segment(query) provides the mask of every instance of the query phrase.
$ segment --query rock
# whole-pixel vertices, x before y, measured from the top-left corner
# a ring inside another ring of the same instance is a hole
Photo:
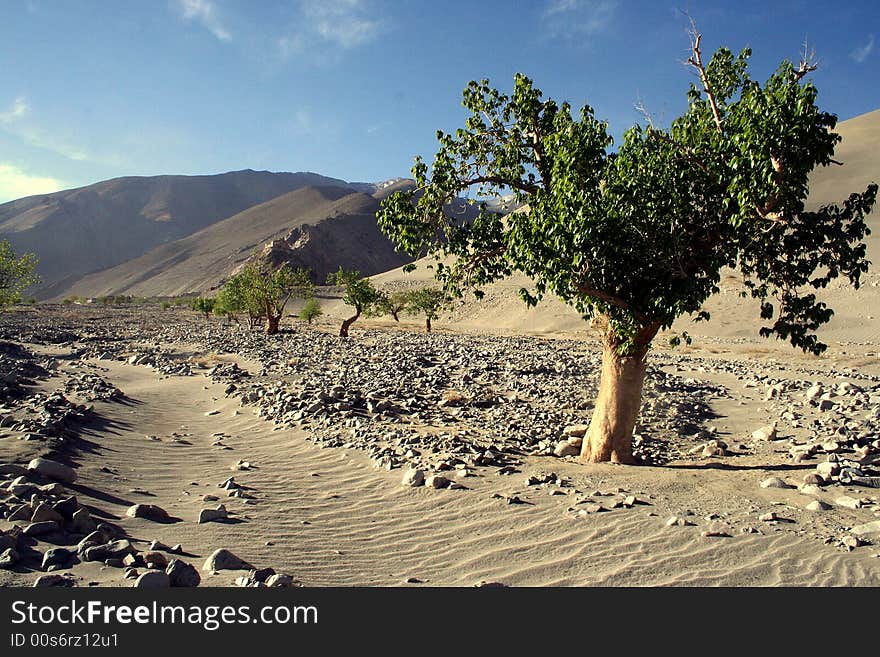
[[[834,501],[838,505],[850,509],[856,510],[861,508],[863,505],[861,500],[857,499],[847,496],[840,496]]]
[[[75,513],[79,510],[79,505],[76,496],[71,496],[52,505],[52,509],[60,514],[65,521],[70,521]]]
[[[170,516],[164,509],[156,505],[146,504],[135,504],[126,510],[126,515],[133,518],[142,518],[156,522],[164,523],[170,521]]]
[[[40,503],[33,512],[31,519],[32,522],[37,523],[47,521],[51,521],[56,523],[60,526],[64,521],[63,516],[45,503]]]
[[[563,435],[570,437],[579,438],[583,438],[586,434],[589,428],[589,425],[583,424],[576,424],[574,425],[569,425],[563,429]]]
[[[761,488],[766,488],[789,489],[794,487],[786,482],[780,478],[776,477],[769,477],[761,482],[760,485]]]
[[[284,574],[274,574],[265,580],[265,585],[268,587],[291,587],[293,584],[293,579],[290,575]]]
[[[42,568],[45,570],[52,566],[68,564],[72,559],[75,554],[68,549],[61,547],[56,547],[48,550],[43,554]]]
[[[49,520],[48,521],[44,521],[32,523],[26,526],[23,531],[25,535],[34,537],[41,536],[54,532],[59,531],[60,528],[57,522]]]
[[[860,538],[856,536],[845,536],[841,541],[841,545],[851,550],[860,547],[865,544]]]
[[[582,444],[577,444],[571,440],[563,440],[556,444],[553,454],[558,457],[578,456],[580,453]]]
[[[726,525],[719,523],[712,523],[707,528],[707,529],[701,532],[701,537],[716,537],[727,538],[731,537],[729,529]]]
[[[135,552],[135,550],[128,540],[123,539],[121,540],[113,541],[102,545],[98,545],[85,548],[82,552],[82,557],[84,561],[105,561],[111,559],[117,559],[121,561],[125,555]]]
[[[771,441],[777,439],[777,429],[775,424],[772,424],[753,431],[751,435],[752,439],[758,441]]]
[[[227,549],[221,548],[214,551],[208,558],[203,566],[202,570],[209,571],[250,569],[250,565],[235,555]]]
[[[850,529],[850,533],[860,536],[871,537],[876,535],[880,535],[880,520],[876,520],[870,522],[855,526]]]
[[[48,575],[42,575],[35,580],[33,587],[39,588],[48,587],[70,587],[74,586],[74,581],[70,578],[54,574],[50,574]]]
[[[425,474],[422,470],[414,468],[408,468],[404,473],[402,480],[402,485],[406,486],[415,487],[421,486],[425,480]]]
[[[676,516],[671,516],[665,523],[666,527],[681,526],[694,526],[694,523],[683,518]]]
[[[815,473],[809,473],[804,476],[803,481],[805,485],[811,485],[820,486],[825,484],[825,478],[819,474]]]
[[[168,561],[164,554],[158,551],[147,551],[137,556],[139,556],[142,560],[147,568],[164,570],[168,566]]]
[[[170,577],[163,571],[149,571],[140,575],[134,583],[134,588],[166,588],[170,586]]]
[[[171,587],[197,587],[201,581],[201,577],[198,571],[195,567],[188,563],[178,559],[174,559],[167,567],[165,571],[168,576]]]
[[[27,467],[29,471],[41,476],[57,480],[66,483],[73,483],[76,479],[76,472],[68,466],[45,458],[35,458],[29,462]]]
[[[772,522],[777,521],[781,518],[774,512],[769,512],[763,514],[758,517],[759,521],[766,522]]]
[[[202,509],[199,514],[197,522],[201,524],[214,521],[222,520],[228,518],[228,512],[225,505],[221,504],[213,509]]]
[[[69,531],[78,534],[88,534],[96,529],[97,524],[87,509],[82,508],[74,512],[67,527]]]
[[[814,500],[805,506],[806,510],[817,512],[826,511],[832,508],[832,506],[820,500]]]
[[[825,480],[828,480],[832,477],[837,475],[840,471],[840,467],[838,462],[827,462],[819,463],[816,467],[816,473]]]
[[[801,494],[817,496],[823,493],[822,489],[815,485],[809,484],[805,484],[798,489]]]
[[[0,552],[0,569],[7,569],[12,567],[19,561],[19,553],[12,547],[10,547]]]
[[[429,476],[425,480],[425,486],[429,488],[440,489],[449,487],[452,482],[451,480],[441,475],[434,474]]]
[[[106,544],[110,539],[108,533],[102,530],[96,530],[84,537],[77,546],[77,552],[81,554],[86,548]]]

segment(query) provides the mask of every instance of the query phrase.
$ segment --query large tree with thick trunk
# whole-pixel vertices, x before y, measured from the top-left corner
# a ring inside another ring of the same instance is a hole
[[[247,263],[242,269],[226,282],[219,296],[227,312],[242,311],[247,312],[251,320],[262,319],[266,321],[266,331],[270,336],[278,333],[287,303],[292,298],[311,299],[314,293],[314,287],[309,270],[301,268],[293,269],[286,263],[275,269],[268,260],[258,259]]]
[[[463,104],[470,114],[463,128],[450,135],[438,131],[439,149],[430,167],[418,156],[413,169],[416,189],[391,196],[383,203],[378,222],[385,233],[413,256],[434,255],[436,276],[446,291],[459,296],[469,286],[480,296],[479,287],[519,271],[532,279],[534,288],[519,291],[526,303],[535,305],[545,292],[552,292],[596,325],[603,341],[603,362],[598,396],[582,450],[583,460],[633,463],[632,434],[640,406],[648,350],[657,333],[685,314],[708,320],[703,303],[718,290],[723,267],[736,267],[749,295],[760,301],[761,335],[788,340],[794,346],[819,355],[825,348],[814,333],[833,313],[813,292],[842,275],[856,287],[867,268],[864,237],[868,232],[864,219],[876,200],[876,184],[836,204],[809,211],[805,207],[810,172],[833,163],[836,117],[817,108],[817,88],[806,78],[815,68],[805,57],[798,66],[786,61],[762,84],[748,74],[749,49],[737,55],[721,48],[704,64],[698,33],[694,30],[690,63],[698,81],[688,91],[688,110],[666,129],[652,124],[630,128],[615,152],[606,125],[586,105],[575,115],[568,104],[546,99],[527,77],[517,74],[512,95],[501,94],[485,80],[466,86]],[[473,192],[481,212],[471,221],[443,214],[443,206],[463,192]],[[482,200],[512,191],[523,209],[504,217],[491,212]]]

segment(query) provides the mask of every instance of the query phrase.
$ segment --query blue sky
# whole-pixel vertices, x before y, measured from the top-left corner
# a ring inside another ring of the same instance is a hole
[[[245,168],[279,171],[309,170],[349,180],[370,181],[408,175],[414,154],[433,155],[436,129],[453,130],[462,124],[461,91],[470,79],[487,78],[507,90],[517,70],[529,75],[547,95],[576,105],[591,104],[617,135],[640,118],[633,105],[640,99],[659,123],[667,123],[682,110],[691,75],[680,62],[687,57],[686,11],[697,20],[708,52],[720,45],[754,48],[753,74],[764,78],[783,58],[797,59],[806,37],[821,63],[815,77],[822,107],[844,119],[880,108],[880,58],[874,39],[880,39],[880,4],[875,0],[830,2],[786,0],[724,2],[720,0],[509,0],[505,2],[393,0],[0,0],[0,201],[125,175],[214,173]]]

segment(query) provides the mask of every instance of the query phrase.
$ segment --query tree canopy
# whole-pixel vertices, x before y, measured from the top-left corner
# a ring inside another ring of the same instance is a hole
[[[236,274],[225,283],[218,297],[220,308],[228,314],[233,315],[239,312],[246,312],[252,320],[261,319],[267,321],[267,334],[274,334],[278,332],[281,319],[288,301],[293,297],[308,299],[312,297],[314,288],[309,271],[303,268],[293,269],[287,264],[275,269],[266,260],[257,260],[248,263]]]
[[[36,256],[31,253],[26,253],[19,256],[15,253],[10,243],[3,239],[0,243],[0,311],[12,304],[20,302],[22,293],[25,289],[39,281],[38,277],[35,273],[37,262]]]
[[[629,128],[615,152],[607,127],[587,104],[576,113],[568,103],[546,99],[529,78],[517,73],[510,96],[491,87],[488,80],[468,83],[462,101],[470,115],[454,135],[438,131],[439,149],[430,166],[419,156],[412,170],[416,189],[396,193],[383,201],[378,223],[388,237],[413,256],[434,256],[437,277],[446,292],[457,296],[518,272],[533,280],[533,288],[519,291],[526,303],[535,305],[547,291],[553,293],[599,327],[605,348],[599,394],[582,451],[584,460],[632,462],[631,437],[643,385],[646,353],[657,332],[687,313],[708,320],[703,303],[718,290],[723,267],[737,268],[747,292],[760,302],[761,336],[779,338],[816,355],[826,348],[815,333],[833,314],[815,292],[841,276],[857,288],[868,266],[864,238],[869,232],[864,219],[876,200],[877,184],[851,194],[838,204],[807,210],[809,175],[817,168],[834,164],[836,116],[817,107],[818,90],[808,77],[815,68],[805,57],[797,66],[785,60],[763,84],[748,75],[749,50],[718,49],[706,65],[701,53],[701,37],[694,29],[689,63],[697,78],[687,93],[688,110],[665,128],[652,124]],[[490,211],[484,200],[511,192],[523,208],[504,217]],[[480,209],[473,220],[443,211],[449,202],[466,192]]]
[[[368,278],[363,278],[359,271],[345,271],[341,266],[338,271],[330,273],[327,280],[327,284],[343,287],[344,289],[342,300],[346,304],[355,308],[355,315],[343,321],[339,332],[340,337],[347,337],[351,325],[363,314],[370,314],[373,305],[381,299],[381,295]]]

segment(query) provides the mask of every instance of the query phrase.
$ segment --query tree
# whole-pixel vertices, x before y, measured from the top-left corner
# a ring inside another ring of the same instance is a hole
[[[313,319],[315,319],[323,315],[323,311],[319,302],[316,299],[312,298],[306,301],[298,316],[310,324],[311,324]]]
[[[355,315],[343,321],[339,333],[340,337],[348,337],[350,327],[362,314],[371,312],[373,305],[380,299],[380,294],[369,279],[361,277],[359,271],[345,272],[341,266],[338,271],[330,274],[327,280],[328,285],[344,286],[343,303],[355,307]]]
[[[267,260],[258,260],[249,263],[226,283],[221,291],[223,308],[230,312],[242,311],[247,312],[251,320],[252,327],[257,319],[266,319],[267,325],[266,333],[270,335],[277,334],[286,305],[292,297],[310,299],[313,295],[313,285],[309,271],[301,268],[293,270],[286,263],[275,270]]]
[[[19,302],[23,291],[30,286],[38,282],[39,278],[35,273],[38,258],[32,253],[26,253],[18,257],[9,242],[3,239],[0,243],[0,312],[8,306]]]
[[[207,322],[210,318],[210,314],[214,311],[216,300],[213,298],[199,297],[194,299],[191,306],[193,310],[195,310],[204,314]]]
[[[409,293],[405,290],[400,290],[391,293],[379,292],[379,299],[374,303],[373,311],[378,315],[391,315],[396,322],[400,322],[399,315],[407,308]]]
[[[413,315],[425,314],[426,332],[431,332],[432,328],[432,320],[436,319],[441,308],[447,303],[448,299],[445,293],[440,289],[428,287],[410,291],[407,295],[407,303],[406,307],[408,312]]]
[[[632,463],[632,433],[640,405],[648,348],[659,330],[669,328],[679,315],[694,314],[697,320],[709,319],[702,305],[718,288],[723,267],[738,267],[748,294],[761,302],[761,336],[788,340],[794,346],[819,355],[825,348],[814,333],[833,313],[812,291],[843,275],[856,288],[866,267],[864,236],[869,234],[864,219],[876,200],[877,186],[815,211],[805,210],[809,174],[817,167],[833,164],[836,117],[816,107],[817,88],[805,78],[816,68],[805,57],[797,67],[785,60],[763,85],[748,76],[749,49],[736,56],[723,47],[704,65],[700,35],[694,29],[689,63],[700,81],[688,90],[688,110],[666,129],[650,124],[629,129],[616,153],[606,127],[587,105],[575,117],[569,104],[545,100],[529,79],[518,73],[511,97],[491,88],[487,80],[466,86],[463,105],[472,113],[455,135],[438,132],[439,148],[430,171],[419,156],[413,168],[417,191],[399,192],[385,200],[378,219],[383,232],[414,256],[431,254],[438,262],[435,274],[447,292],[459,295],[519,271],[533,279],[535,289],[519,291],[526,304],[535,305],[548,290],[575,308],[599,330],[604,348],[599,392],[581,454],[582,460]],[[510,189],[527,208],[503,218],[488,211],[485,202],[472,222],[444,215],[443,205],[467,189],[481,197],[498,196]]]

